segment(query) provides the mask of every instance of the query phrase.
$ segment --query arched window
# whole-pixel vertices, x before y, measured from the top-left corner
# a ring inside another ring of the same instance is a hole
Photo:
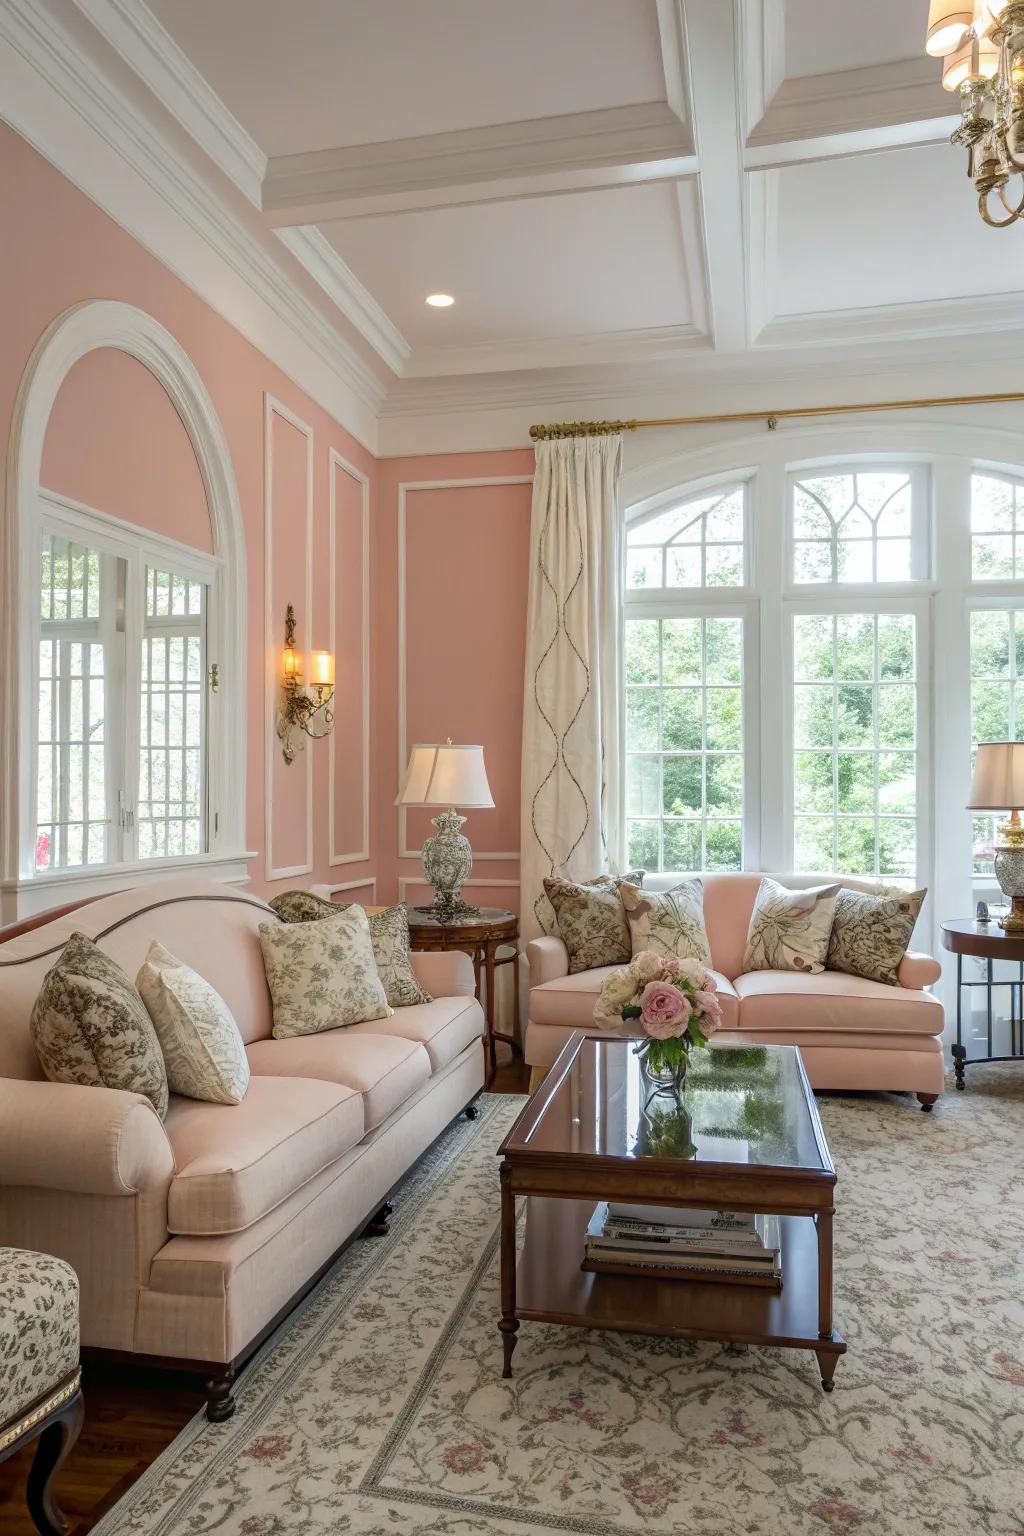
[[[820,470],[794,477],[792,492],[793,577],[796,584],[866,584],[907,581],[927,575],[926,513],[913,470],[885,469]]]
[[[734,485],[684,500],[666,510],[658,510],[630,524],[627,530],[626,590],[639,590],[720,587],[742,587],[745,583],[745,487]]]

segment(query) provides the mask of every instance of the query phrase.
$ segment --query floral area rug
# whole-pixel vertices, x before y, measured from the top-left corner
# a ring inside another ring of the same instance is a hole
[[[911,1099],[881,1096],[824,1097],[820,1106],[838,1172],[835,1319],[849,1342],[831,1397],[821,1392],[812,1353],[720,1347],[523,1323],[511,1381],[501,1380],[497,1263],[497,1148],[523,1100],[487,1096],[476,1124],[460,1120],[408,1177],[388,1238],[357,1242],[241,1379],[237,1416],[221,1427],[197,1417],[100,1525],[97,1536],[434,1536],[528,1536],[557,1530],[596,1536],[683,1533],[699,1536],[1024,1536],[1024,1077],[1017,1068],[973,1069],[966,1094],[947,1093],[929,1117]]]

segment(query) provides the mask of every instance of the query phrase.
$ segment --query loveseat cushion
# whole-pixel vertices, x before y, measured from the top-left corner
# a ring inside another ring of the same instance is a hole
[[[561,976],[530,989],[529,997],[530,1019],[532,1023],[573,1028],[588,1028],[593,1026],[593,1012],[604,979],[617,967],[607,966],[572,975]],[[722,1028],[736,1028],[738,1016],[738,1005],[736,989],[726,976],[715,970],[709,970],[717,985],[723,1016]]]
[[[397,1009],[391,1018],[352,1026],[348,1033],[354,1035],[364,1032],[398,1037],[423,1046],[429,1057],[432,1071],[436,1073],[453,1061],[470,1043],[483,1035],[485,1022],[482,1009],[473,996],[438,997],[427,1003]]]
[[[252,1072],[282,1078],[318,1079],[326,1083],[342,1084],[363,1096],[364,1133],[376,1127],[431,1078],[431,1060],[423,1045],[404,1038],[349,1027],[313,1035],[255,1042],[247,1048]]]
[[[810,1031],[873,1034],[915,1034],[940,1035],[945,1016],[940,1001],[930,994],[829,971],[808,975],[787,971],[764,970],[743,975],[736,979],[735,989],[739,999],[739,1028],[744,1032]]]
[[[168,1229],[172,1234],[213,1235],[243,1231],[355,1145],[364,1134],[363,1105],[359,1092],[342,1084],[253,1075],[243,1102],[233,1107],[174,1097],[164,1125],[175,1157],[176,1173],[168,1193]]]

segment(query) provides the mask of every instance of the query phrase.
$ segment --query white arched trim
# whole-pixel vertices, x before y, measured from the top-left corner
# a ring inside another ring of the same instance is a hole
[[[194,365],[172,334],[146,312],[122,302],[95,299],[70,308],[54,320],[38,340],[22,377],[13,413],[8,452],[0,572],[0,642],[4,675],[0,743],[3,891],[7,897],[30,885],[49,888],[46,897],[29,905],[46,906],[59,899],[52,875],[32,882],[35,810],[31,803],[35,684],[38,660],[33,651],[40,551],[39,492],[45,433],[59,389],[74,364],[93,350],[111,348],[123,351],[144,365],[163,387],[187,431],[202,474],[219,572],[217,589],[219,692],[214,696],[217,718],[211,725],[210,788],[219,815],[210,828],[209,853],[187,864],[230,865],[227,875],[244,879],[246,730],[246,570],[244,533],[238,492],[227,443],[212,401]],[[125,867],[109,866],[70,877],[96,886],[124,884]],[[146,861],[146,871],[165,876],[178,861]],[[4,900],[6,912],[27,910],[26,902]]]

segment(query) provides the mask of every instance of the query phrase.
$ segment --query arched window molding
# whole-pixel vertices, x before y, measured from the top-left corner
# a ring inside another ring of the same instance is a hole
[[[219,817],[210,829],[208,854],[183,860],[148,861],[131,867],[133,877],[158,878],[183,865],[235,879],[245,879],[246,617],[245,544],[239,497],[227,443],[215,409],[199,373],[174,337],[154,318],[132,305],[99,299],[74,306],[55,319],[39,339],[23,374],[14,408],[8,451],[3,526],[3,558],[0,573],[0,631],[5,679],[2,700],[0,755],[4,914],[8,915],[54,904],[64,883],[83,893],[123,883],[127,865],[44,877],[33,877],[35,808],[32,804],[32,750],[37,659],[33,654],[40,548],[41,465],[46,430],[59,389],[74,364],[93,350],[111,348],[125,352],[144,365],[164,388],[188,434],[200,468],[210,517],[214,552],[219,562],[218,590],[220,687],[216,699],[217,721],[209,736],[217,742],[209,764],[209,782]]]

